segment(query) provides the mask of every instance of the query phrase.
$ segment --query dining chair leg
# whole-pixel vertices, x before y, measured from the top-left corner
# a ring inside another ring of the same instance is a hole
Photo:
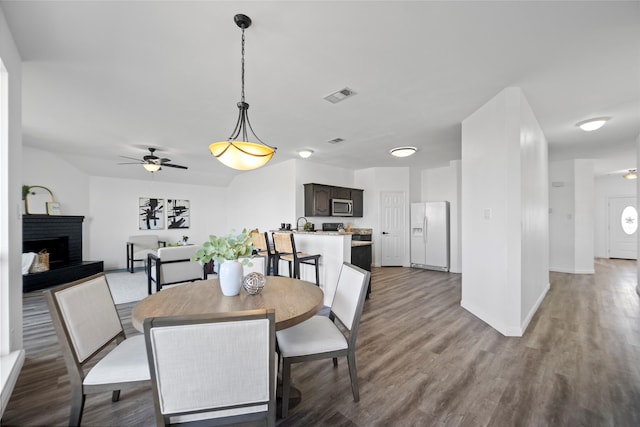
[[[71,408],[69,422],[69,426],[80,426],[83,412],[86,396],[81,389],[72,392],[71,403]]]
[[[335,357],[333,359],[333,366],[336,367],[338,366],[338,359],[339,358]]]
[[[354,402],[359,402],[359,394],[357,378],[357,373],[355,357],[355,353],[349,352],[347,355],[348,364],[351,382],[352,391],[354,398]]]
[[[112,393],[112,402],[115,402],[119,401],[120,395],[120,390],[114,390]]]
[[[291,370],[291,363],[285,358],[283,358],[282,375],[282,395],[281,414],[281,418],[286,418],[288,414],[289,397],[290,393],[290,388],[291,376],[290,378]]]

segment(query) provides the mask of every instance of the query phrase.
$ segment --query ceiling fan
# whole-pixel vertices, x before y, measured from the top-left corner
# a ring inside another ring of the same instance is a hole
[[[119,163],[120,165],[127,164],[142,164],[147,171],[152,173],[160,170],[162,166],[183,169],[188,169],[188,167],[176,164],[169,163],[171,160],[167,158],[160,158],[154,154],[157,149],[149,147],[148,149],[151,154],[145,155],[142,159],[138,159],[126,156],[119,156],[126,159],[135,160],[135,162],[125,163]]]

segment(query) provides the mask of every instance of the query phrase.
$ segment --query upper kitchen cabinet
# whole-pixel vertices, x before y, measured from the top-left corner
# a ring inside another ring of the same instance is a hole
[[[348,216],[346,215],[332,215],[331,208],[331,199],[348,200],[353,201],[353,217],[363,217],[363,190],[325,185],[321,184],[310,183],[304,185],[305,209],[304,214],[306,217],[323,216]]]
[[[330,187],[331,198],[336,199],[351,200],[351,189],[342,187]]]
[[[351,199],[353,202],[353,217],[363,217],[363,190],[355,189],[351,189]]]
[[[330,209],[331,189],[329,186],[316,184],[304,184],[305,190],[305,216],[330,216]]]

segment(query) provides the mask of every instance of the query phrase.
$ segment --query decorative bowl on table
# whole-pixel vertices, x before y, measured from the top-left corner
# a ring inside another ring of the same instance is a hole
[[[266,283],[266,279],[264,275],[260,273],[256,272],[251,272],[244,277],[242,283],[244,288],[248,294],[253,295],[259,294],[263,289]]]

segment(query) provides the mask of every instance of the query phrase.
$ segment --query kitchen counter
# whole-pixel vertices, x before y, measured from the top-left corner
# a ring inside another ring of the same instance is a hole
[[[351,262],[351,234],[332,231],[328,232],[316,231],[318,232],[290,230],[274,230],[269,233],[280,233],[293,234],[296,247],[298,251],[308,254],[320,254],[319,263],[319,277],[320,287],[324,293],[324,305],[331,307],[341,267],[344,262]],[[301,263],[300,270],[300,279],[315,283],[315,268]],[[278,268],[281,275],[288,276],[288,262],[280,261]]]

